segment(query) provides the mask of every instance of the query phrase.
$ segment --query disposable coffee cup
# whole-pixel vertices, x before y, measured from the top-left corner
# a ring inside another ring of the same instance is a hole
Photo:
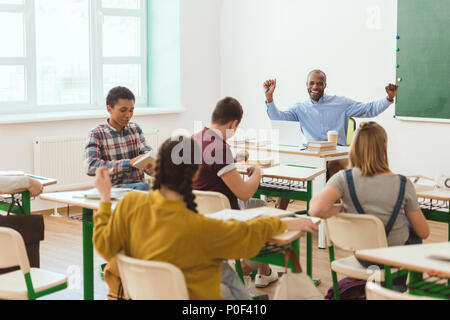
[[[328,134],[328,141],[333,142],[338,143],[338,139],[339,133],[336,131],[329,131]]]

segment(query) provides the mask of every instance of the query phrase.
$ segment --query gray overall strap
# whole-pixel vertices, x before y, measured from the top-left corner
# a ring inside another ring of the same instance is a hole
[[[401,206],[403,202],[405,194],[406,184],[407,178],[401,175],[400,176],[401,181],[400,185],[400,189],[399,193],[394,209],[388,222],[385,228],[386,236],[387,238],[396,220],[401,209]],[[352,169],[348,169],[350,170],[346,170],[347,183],[351,199],[355,208],[359,214],[366,214],[360,203],[357,197],[353,178]]]

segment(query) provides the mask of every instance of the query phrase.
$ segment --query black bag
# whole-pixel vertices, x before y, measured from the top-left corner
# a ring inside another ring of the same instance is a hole
[[[31,268],[40,268],[40,241],[44,240],[44,220],[42,215],[14,215],[12,216],[0,216],[0,227],[7,227],[15,230],[20,233],[24,240],[27,253]],[[13,268],[0,269],[0,274],[3,274],[21,269],[18,267],[11,267]]]
[[[348,277],[346,277],[339,281],[338,283],[340,299],[343,300],[366,300],[365,292],[366,280],[360,280]],[[325,298],[328,300],[334,300],[334,295],[333,286],[329,289]]]

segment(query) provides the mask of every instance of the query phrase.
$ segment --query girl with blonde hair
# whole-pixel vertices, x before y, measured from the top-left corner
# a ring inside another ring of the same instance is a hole
[[[342,211],[349,213],[371,214],[376,216],[384,223],[389,247],[415,243],[421,243],[421,239],[426,239],[429,235],[429,226],[419,206],[414,186],[411,181],[403,176],[391,172],[388,161],[387,150],[387,134],[383,127],[375,122],[363,122],[360,126],[354,138],[349,155],[350,169],[341,171],[332,177],[324,190],[311,200],[310,215],[326,219]],[[363,266],[368,267],[370,263],[359,261]],[[335,204],[340,198],[343,203]]]

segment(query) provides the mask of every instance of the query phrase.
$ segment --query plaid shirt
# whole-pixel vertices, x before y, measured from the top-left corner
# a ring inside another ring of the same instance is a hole
[[[109,124],[109,118],[106,123],[100,125],[92,130],[89,134],[85,151],[85,163],[88,176],[95,176],[96,169],[100,167],[106,167],[110,168],[111,181],[113,186],[144,182],[144,172],[140,170],[130,166],[130,160],[140,155],[153,150],[147,144],[141,128],[135,123],[131,122],[119,132]]]

